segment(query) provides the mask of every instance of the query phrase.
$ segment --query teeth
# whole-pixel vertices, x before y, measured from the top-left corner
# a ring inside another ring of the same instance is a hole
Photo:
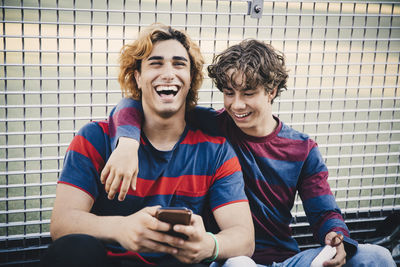
[[[157,92],[168,91],[170,91],[177,92],[178,90],[176,86],[158,86],[156,89]]]
[[[242,118],[247,116],[251,113],[249,112],[250,113],[240,114],[236,114],[235,112],[235,116],[239,118]]]

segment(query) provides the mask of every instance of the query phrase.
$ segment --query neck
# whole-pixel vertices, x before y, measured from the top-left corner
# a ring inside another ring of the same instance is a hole
[[[250,136],[259,137],[264,137],[270,134],[275,131],[275,130],[278,125],[278,123],[271,114],[271,115],[266,117],[257,127],[249,129],[242,129],[243,132]]]
[[[157,149],[161,151],[167,151],[173,148],[180,138],[185,128],[186,124],[184,116],[177,114],[168,118],[164,118],[153,116],[144,116],[145,118],[143,128],[144,133],[153,146]]]

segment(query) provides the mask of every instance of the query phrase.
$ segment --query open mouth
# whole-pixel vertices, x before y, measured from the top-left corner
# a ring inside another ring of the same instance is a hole
[[[250,112],[246,113],[241,113],[243,114],[234,113],[234,116],[240,119],[243,118],[247,117],[252,113]]]
[[[156,89],[157,94],[161,97],[165,96],[174,97],[178,92],[179,91],[177,86],[158,86]]]

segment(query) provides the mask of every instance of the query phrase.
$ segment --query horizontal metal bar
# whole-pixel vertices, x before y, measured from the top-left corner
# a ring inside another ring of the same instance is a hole
[[[49,195],[31,196],[24,196],[12,197],[8,197],[0,198],[0,202],[11,201],[22,201],[29,200],[46,199],[55,198],[56,195],[55,194],[51,194]]]
[[[362,153],[364,154],[359,153],[355,153],[347,154],[348,153],[340,154],[332,154],[324,156],[324,159],[329,159],[334,158],[332,159],[339,158],[354,158],[352,159],[359,158],[378,157],[379,157],[400,156],[400,152],[394,152],[390,153],[389,152],[385,153]],[[341,145],[339,144],[338,144],[339,146]]]
[[[14,222],[4,223],[0,223],[0,228],[12,227],[23,226],[37,225],[50,224],[50,219],[47,219],[43,220],[38,220],[22,222]]]
[[[347,180],[345,181],[368,179],[375,179],[375,180],[391,178],[397,177],[400,176],[396,173],[387,173],[385,174],[358,175],[340,176],[336,176],[330,175],[328,179],[328,180],[332,182],[336,181],[340,181]],[[44,183],[36,183],[16,184],[12,184],[0,185],[0,189],[22,188],[35,187],[56,186],[58,182],[48,182]],[[340,188],[342,187],[338,187],[336,188]]]
[[[274,100],[274,102],[285,103],[293,103],[314,102],[328,102],[347,101],[356,101],[360,102],[365,101],[381,101],[400,100],[400,97],[359,97],[361,98],[353,97],[334,97],[330,98],[307,98],[285,99],[278,99]],[[396,86],[384,86],[384,89],[396,88]],[[352,88],[347,88],[348,91],[352,91],[354,89]],[[340,88],[336,88],[331,90],[335,91]],[[367,89],[374,89],[372,88],[364,88]],[[297,91],[298,88],[294,89]]]
[[[67,130],[43,131],[28,131],[10,132],[0,132],[0,136],[7,136],[24,135],[28,136],[33,135],[50,135],[55,134],[59,135],[68,134],[75,134],[79,131],[75,130],[72,130],[72,129],[71,130]],[[1,145],[0,147],[1,149]]]
[[[343,143],[337,144],[339,143],[329,144],[319,144],[320,149],[321,148],[332,147],[337,147],[338,145],[343,146],[349,147],[366,146],[364,147],[373,146],[385,146],[396,145],[400,144],[400,142],[398,141],[387,141],[385,142],[381,141],[379,142],[369,142],[347,143]],[[36,148],[42,148],[61,147],[65,147],[69,146],[69,143],[61,143],[59,144],[46,144],[14,145],[6,145],[0,146],[0,149],[17,149]],[[0,174],[1,176],[1,171]]]
[[[54,94],[58,95],[73,94],[77,95],[84,94],[117,94],[115,93],[122,94],[120,90],[70,90],[50,91],[45,91],[41,90],[43,91],[0,91],[0,95],[45,95]],[[116,102],[115,105],[117,104]]]
[[[339,145],[343,147],[349,147],[368,146],[382,146],[399,145],[400,143],[400,141],[392,140],[394,141],[388,141],[370,142],[359,142],[349,143],[331,144],[318,144],[318,147],[323,148],[332,147],[336,147]]]
[[[121,50],[110,50],[106,51],[102,50],[101,51],[89,50],[49,50],[51,49],[45,50],[41,49],[33,50],[21,49],[17,50],[9,49],[0,49],[0,52],[7,53],[45,53],[76,54],[86,54],[90,53],[97,54],[97,53],[102,54],[106,53],[111,54],[119,54]],[[375,54],[389,54],[387,53],[393,54],[400,53],[400,51],[394,50],[377,50],[373,51],[355,50],[342,50],[344,49],[336,50],[328,50],[330,51],[323,50],[319,50],[313,49],[315,50],[302,50],[300,54],[323,54],[327,55],[332,54],[345,54],[352,53]],[[285,50],[285,55],[292,54],[297,54],[300,52],[297,50]],[[217,52],[211,51],[202,51],[203,55],[211,54],[215,54]],[[232,41],[232,39],[221,39],[217,41]],[[258,40],[263,41],[269,41],[266,39],[262,39],[258,38]],[[205,41],[205,39],[199,39],[196,41]],[[121,40],[128,40],[123,38],[118,39]],[[278,39],[274,39],[274,41]]]
[[[111,13],[118,13],[133,14],[137,13],[144,14],[154,14],[154,10],[137,10],[115,9],[73,8],[49,7],[15,6],[0,6],[1,8],[8,9],[28,10],[47,11],[67,11],[76,13],[79,12]],[[373,13],[364,14],[350,13],[351,14],[331,12],[327,13],[314,13],[310,14],[306,13],[277,13],[279,12],[269,13],[263,12],[263,16],[283,16],[287,17],[292,16],[325,16],[329,17],[334,16],[348,17],[367,16],[378,16],[382,17],[391,16],[391,14]],[[219,10],[214,12],[207,12],[203,11],[199,12],[193,11],[160,10],[157,10],[157,14],[160,15],[164,14],[169,15],[211,15],[221,15],[219,16],[227,15],[234,16],[238,15],[240,16],[247,15],[247,9],[244,8],[245,12],[223,12]],[[385,2],[381,4],[397,4],[394,2]],[[336,2],[342,4],[344,2]],[[294,3],[289,1],[288,1],[288,3]],[[373,4],[379,4],[378,2]],[[175,25],[172,26],[176,27]]]
[[[381,196],[383,195],[376,196],[372,195],[368,196],[347,197],[336,197],[335,200],[337,203],[346,202],[344,203],[363,201],[381,200],[390,199],[398,199],[400,196],[400,192],[399,194],[393,195],[387,195]],[[295,205],[301,205],[302,203],[300,199],[299,201],[295,201]]]
[[[99,104],[91,103],[93,104],[87,103],[83,103],[79,104],[73,103],[75,104],[36,104],[34,105],[30,104],[14,105],[10,104],[6,105],[0,105],[0,109],[3,108],[3,109],[8,108],[13,109],[20,108],[18,109],[41,108],[75,108],[86,107],[84,108],[91,107],[93,108],[98,107],[113,107],[114,104],[103,103]],[[366,108],[340,109],[336,110],[334,109],[326,110],[320,109],[316,110],[286,111],[280,111],[279,114],[295,114],[295,112],[303,114],[328,113],[363,112],[381,112],[400,111],[400,107],[394,107],[392,108]],[[335,99],[331,99],[333,100],[338,101]],[[304,101],[307,102],[307,100]],[[28,118],[23,118],[26,119]]]
[[[16,105],[10,104],[4,105],[0,105],[0,109],[3,108],[19,108],[23,109],[34,108],[69,108],[88,107],[112,107],[116,105],[113,103],[98,103],[100,104],[92,103],[83,103],[79,104],[75,103],[73,104],[28,104]]]
[[[397,177],[400,175],[397,173],[387,173],[385,174],[377,174],[359,175],[339,176],[329,175],[329,181],[333,181],[331,182],[337,181],[341,181],[345,180],[348,181],[352,180],[369,179],[383,179]]]
[[[61,156],[54,156],[52,157],[35,157],[17,158],[12,158],[0,159],[0,163],[20,162],[40,161],[60,160],[61,160],[65,157]]]
[[[338,125],[345,124],[359,124],[378,123],[382,124],[385,123],[391,123],[395,124],[400,122],[400,119],[386,120],[387,119],[383,120],[356,120],[336,121],[332,121],[328,122],[324,121],[312,122],[287,122],[285,123],[291,126],[313,125],[335,125],[340,124]],[[298,112],[297,114],[302,114],[305,112]],[[280,111],[275,114],[280,114]],[[292,113],[296,114],[296,112]]]
[[[369,42],[373,41],[376,42],[378,41],[383,42],[391,41],[395,42],[400,41],[400,38],[393,37],[387,38],[382,37],[370,38],[330,38],[332,37],[324,38],[288,38],[282,38],[274,37],[274,42],[280,41],[284,41],[289,42],[289,41],[302,42],[306,41],[309,42],[313,41],[338,42],[347,42],[354,41],[361,42]],[[125,40],[125,38],[103,36],[105,37],[89,36],[63,36],[62,39],[65,40],[100,40],[104,41],[107,40],[112,41]],[[0,34],[0,38],[21,39],[19,38],[30,39],[40,39],[44,40],[49,39],[60,39],[60,36],[40,35],[23,35],[25,36],[16,35]],[[211,38],[201,38],[193,37],[192,40],[195,41],[211,41],[215,42],[222,41],[227,41],[227,39]],[[242,39],[232,37],[228,40],[232,42],[235,41],[242,41]],[[272,41],[269,39],[260,37],[258,40],[263,41]],[[211,28],[218,28],[216,25]],[[202,25],[198,27],[203,27]]]
[[[28,23],[30,27],[36,24],[40,25],[73,26],[84,26],[117,27],[138,27],[143,25],[139,23],[114,23],[84,22],[71,22],[49,21],[22,21],[0,20],[0,23],[19,24],[23,25]],[[218,28],[241,29],[270,29],[272,26],[267,26],[259,25],[255,26],[251,25],[244,25],[240,26],[219,24],[219,25],[211,25],[204,24],[198,25],[194,24],[186,25],[174,24],[173,27],[202,28]],[[312,29],[316,30],[323,29],[329,30],[330,29],[336,30],[339,28],[336,26],[320,25],[300,25],[296,26],[292,25],[287,25],[283,26],[279,25],[273,25],[273,29]],[[369,26],[359,26],[355,25],[351,26],[344,25],[340,25],[340,30],[348,29],[355,30],[360,30],[377,29],[377,27]],[[379,30],[388,29],[395,30],[400,28],[400,27],[396,26],[389,26],[379,25]],[[320,14],[316,14],[316,16],[309,14],[303,14],[303,13],[299,16],[304,17],[311,16],[315,17],[317,16],[321,16]],[[271,16],[286,16],[286,13],[281,15],[278,13],[271,13]],[[359,16],[368,16],[368,14],[362,14]],[[180,12],[174,12],[171,13],[176,15]],[[236,16],[229,12],[229,16]],[[182,14],[189,14],[189,11]],[[236,14],[241,16],[244,14]],[[217,15],[220,15],[219,11]],[[291,13],[290,16],[294,16]],[[204,15],[203,13],[200,14]]]
[[[0,228],[10,227],[23,226],[35,225],[42,224],[48,224],[50,223],[50,219],[45,219],[47,220],[38,220],[22,222],[14,222],[4,223],[0,223]]]
[[[336,170],[345,169],[364,168],[377,168],[381,167],[385,168],[392,167],[400,167],[400,162],[396,163],[386,163],[378,164],[380,163],[368,164],[359,164],[349,165],[333,166],[331,165],[327,166],[328,170]]]
[[[55,173],[57,174],[61,172],[61,169],[44,169],[42,170],[37,170],[19,171],[14,171],[0,172],[0,176],[4,176],[9,175],[7,176],[14,175],[25,175],[40,174],[44,174]],[[2,198],[0,198],[0,201],[2,201]]]
[[[355,136],[364,135],[362,136],[371,135],[392,134],[399,134],[400,132],[400,130],[388,130],[384,131],[366,131],[362,132],[358,131],[350,132],[334,132],[316,133],[312,133],[308,135],[314,137],[323,136]]]
[[[70,90],[28,91],[20,90],[22,91],[0,91],[0,95],[41,95],[56,94],[60,95],[67,94],[92,94],[108,93],[106,94],[117,93],[122,94],[120,90]],[[313,90],[324,91],[347,90],[347,91],[368,89],[372,90],[385,88],[386,89],[395,89],[399,87],[395,85],[390,85],[388,84],[384,86],[364,86],[358,85],[338,86],[322,87],[303,87],[289,88],[288,91],[294,90],[299,91],[309,91]],[[365,101],[374,100],[399,100],[400,97],[361,97],[357,98],[353,97],[354,98],[328,98],[306,99],[299,98],[297,99],[286,99],[278,98],[274,101],[283,103],[284,102],[293,102],[316,101],[322,101],[353,100]],[[206,87],[200,89],[199,92],[221,92],[216,88],[212,88]],[[210,78],[205,77],[206,81]]]
[[[48,121],[76,121],[81,120],[94,121],[103,120],[107,118],[106,116],[93,116],[91,117],[59,117],[55,118],[53,117],[31,118],[20,118],[4,119],[0,119],[0,122],[26,122],[43,121],[41,122]]]
[[[38,208],[24,209],[12,210],[0,211],[0,215],[11,214],[29,213],[38,212],[45,212],[52,211],[53,208],[51,207],[47,207],[49,208]]]
[[[389,206],[375,207],[365,207],[349,208],[345,208],[341,209],[342,214],[352,214],[357,213],[376,212],[381,212],[387,211],[400,210],[400,205],[390,205],[392,206],[387,205]],[[304,211],[296,211],[298,212],[292,211],[292,216],[295,217],[306,217],[306,215]],[[364,218],[362,219],[366,219],[368,218]]]
[[[313,132],[309,132],[308,135],[314,138],[321,136],[355,136],[364,135],[362,136],[371,135],[394,134],[399,134],[400,130],[395,130],[391,129],[393,130],[384,130],[372,131],[368,130],[364,131],[338,132],[321,132],[315,133]],[[62,130],[58,131],[30,131],[8,132],[0,132],[0,136],[12,136],[21,135],[25,136],[38,135],[55,135],[71,134],[75,135],[78,131],[79,130]],[[2,148],[4,149],[10,147],[8,146],[4,147]],[[17,148],[24,148],[24,146],[20,146]],[[2,146],[0,146],[1,150]]]
[[[330,170],[350,169],[355,168],[373,168],[386,167],[384,168],[391,167],[398,167],[400,166],[400,162],[398,163],[388,163],[360,164],[349,165],[333,166],[327,166],[329,171]],[[45,170],[38,170],[20,171],[16,171],[0,172],[0,176],[22,175],[34,174],[55,173],[60,173],[62,169],[47,169]],[[1,197],[0,201],[2,201]]]
[[[30,145],[32,144],[26,145],[6,145],[0,146],[0,149],[17,149],[34,148],[44,148],[61,147],[68,147],[70,143],[59,143],[55,144],[36,144]]]
[[[400,184],[385,184],[387,185],[382,185],[366,186],[368,185],[362,186],[354,186],[343,188],[344,187],[338,188],[334,188],[336,187],[331,188],[331,191],[334,192],[338,192],[345,191],[349,192],[354,191],[368,190],[379,189],[393,189],[400,188]]]
[[[388,152],[384,153],[357,153],[359,154],[353,153],[349,154],[345,153],[341,154],[334,154],[326,155],[325,154],[324,159],[349,158],[353,158],[354,159],[358,158],[379,157],[381,157],[400,156],[400,152]],[[65,156],[61,155],[60,156],[44,157],[36,157],[14,158],[0,158],[0,163],[20,162],[41,161],[59,160],[63,160]],[[337,144],[338,147],[342,144]],[[0,187],[1,189],[1,184]]]
[[[57,184],[57,182],[44,182],[42,183],[34,183],[16,184],[4,184],[0,185],[0,189],[4,189],[21,188],[38,187],[52,186],[56,186]]]
[[[111,68],[121,66],[118,64],[105,64],[107,63],[101,64],[70,64],[60,63],[56,64],[44,63],[0,63],[0,67],[22,67],[20,68],[27,67],[33,67],[54,68],[58,67],[81,68],[94,68],[107,67]],[[312,62],[304,63],[287,63],[285,67],[306,67],[311,66],[309,67],[320,66],[327,67],[334,66],[338,67],[339,66],[360,66],[360,65],[364,66],[368,65],[381,66],[388,66],[393,65],[397,66],[400,62],[366,62],[344,62],[343,63],[337,62],[332,62],[310,63]],[[394,53],[392,51],[388,51],[389,55]],[[352,53],[354,52],[349,50],[348,53]]]
[[[73,77],[59,77],[61,76],[53,77],[17,77],[0,77],[0,80],[8,81],[9,80],[30,80],[28,81],[37,80],[51,80],[49,81],[58,80],[96,80],[117,80],[117,77],[111,76],[97,76],[77,77],[79,76]],[[348,74],[344,75],[340,74],[335,74],[334,77],[339,78],[351,78],[372,77],[376,78],[381,77],[399,77],[400,75],[399,73],[389,73],[383,74],[370,73],[366,74]],[[299,74],[295,74],[290,76],[293,78],[326,78],[326,74],[314,74],[310,75],[304,74],[305,75]]]

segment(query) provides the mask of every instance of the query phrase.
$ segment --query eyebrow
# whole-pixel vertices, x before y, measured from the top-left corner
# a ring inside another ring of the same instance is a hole
[[[172,58],[173,60],[182,61],[188,62],[188,61],[185,57],[177,56],[173,56]],[[161,56],[153,56],[147,59],[148,61],[153,60],[162,60],[165,58]]]

